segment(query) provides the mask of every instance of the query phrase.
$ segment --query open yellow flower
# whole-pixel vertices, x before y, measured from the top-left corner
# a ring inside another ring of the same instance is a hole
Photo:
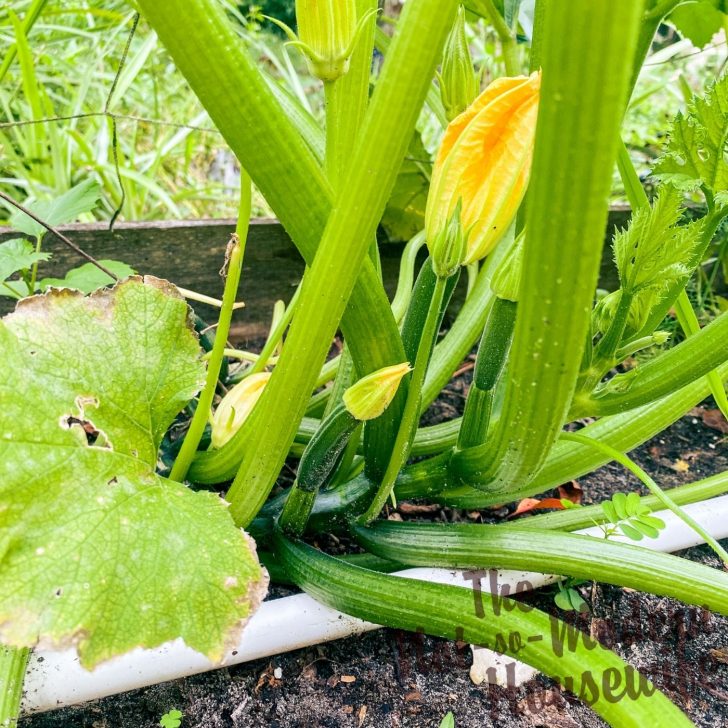
[[[467,239],[467,248],[463,264],[468,264],[483,258],[492,250],[513,221],[526,190],[529,178],[538,110],[540,76],[538,72],[528,76],[499,78],[488,86],[469,108],[451,122],[443,138],[434,166],[426,212],[425,228],[428,242],[435,241],[448,224],[458,203],[462,201],[461,220]]]

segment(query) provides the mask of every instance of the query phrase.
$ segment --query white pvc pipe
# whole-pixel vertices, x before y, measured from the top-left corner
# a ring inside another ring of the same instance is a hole
[[[26,677],[22,709],[26,712],[44,711],[75,704],[158,683],[285,652],[376,629],[380,626],[361,621],[320,604],[304,593],[263,603],[250,620],[237,646],[232,649],[221,664],[214,664],[178,640],[152,650],[138,649],[107,662],[90,673],[81,667],[75,650],[33,652]],[[657,539],[646,539],[640,544],[647,548],[667,552],[684,549],[701,543],[700,537],[673,514],[665,511],[658,514],[667,524]],[[683,507],[687,512],[717,539],[728,537],[728,495]],[[446,569],[416,568],[395,573],[400,576],[472,588],[472,581],[464,579],[461,572]],[[534,588],[559,580],[558,576],[503,570],[498,572],[498,588],[526,581]],[[602,538],[601,529],[593,527],[577,532]],[[482,590],[489,590],[488,580],[483,580]]]

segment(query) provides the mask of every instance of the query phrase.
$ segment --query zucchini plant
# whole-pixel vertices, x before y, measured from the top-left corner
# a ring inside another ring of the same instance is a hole
[[[620,124],[639,70],[660,21],[682,3],[653,0],[580,1],[536,0],[528,69],[518,46],[518,2],[408,0],[391,38],[376,34],[377,1],[297,2],[299,36],[285,29],[325,87],[325,128],[269,83],[216,0],[137,0],[137,4],[245,169],[237,234],[230,246],[220,320],[214,342],[203,355],[179,293],[170,283],[135,276],[87,297],[64,289],[25,299],[0,325],[5,363],[0,388],[0,638],[6,646],[0,658],[0,720],[14,720],[28,648],[74,643],[87,667],[137,646],[153,646],[177,637],[216,660],[261,599],[267,579],[244,528],[254,537],[272,574],[345,612],[376,623],[499,648],[559,680],[614,726],[691,725],[689,719],[647,680],[612,652],[585,639],[558,641],[566,626],[537,609],[482,603],[478,613],[468,589],[393,576],[392,565],[525,569],[641,589],[728,614],[728,576],[721,571],[620,541],[570,533],[594,522],[632,537],[655,535],[662,523],[649,513],[665,505],[699,531],[725,561],[723,549],[682,512],[681,505],[725,492],[726,474],[665,492],[626,455],[712,393],[722,407],[728,370],[728,313],[700,329],[684,292],[728,212],[728,75],[707,86],[673,125],[667,152],[656,164],[657,194],[648,200],[620,142]],[[308,266],[293,300],[281,311],[258,358],[225,347],[240,277],[250,208],[249,176],[277,214]],[[651,497],[617,497],[603,506],[576,508],[501,525],[404,523],[379,518],[390,500],[419,499],[472,510],[531,496],[614,461],[622,463],[648,486]],[[432,172],[423,225],[403,256],[399,290],[391,304],[381,281],[376,233],[423,112],[444,124]],[[614,165],[618,166],[634,209],[632,221],[613,241],[620,288],[597,301],[596,290]],[[461,419],[420,428],[420,416],[476,345],[474,378]],[[506,72],[481,89],[467,46],[466,24],[479,14],[496,27]],[[659,325],[673,306],[681,311],[686,340],[625,372],[626,358],[666,338]],[[327,555],[307,544],[316,533],[341,529],[371,556],[355,560]],[[169,476],[157,472],[158,447],[182,409],[192,418]],[[468,297],[442,338],[443,320],[463,268]],[[270,496],[286,461],[300,458],[294,485]],[[683,222],[685,196],[705,204],[700,219]],[[326,361],[337,329],[345,342],[339,357]],[[582,417],[594,420],[575,434],[564,428]],[[375,37],[385,60],[372,72]],[[423,243],[430,256],[415,272]],[[38,259],[27,249],[25,267]]]

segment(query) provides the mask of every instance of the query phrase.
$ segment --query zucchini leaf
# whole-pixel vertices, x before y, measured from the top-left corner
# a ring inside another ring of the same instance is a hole
[[[218,661],[263,596],[266,579],[249,538],[233,524],[224,502],[214,493],[194,491],[155,474],[159,443],[173,419],[202,386],[205,372],[198,341],[189,324],[189,309],[172,285],[154,278],[134,278],[88,297],[68,289],[26,299],[0,323],[0,346],[4,359],[0,380],[0,642],[16,647],[76,645],[83,665],[88,668],[138,646],[150,648],[180,637],[191,647]]]

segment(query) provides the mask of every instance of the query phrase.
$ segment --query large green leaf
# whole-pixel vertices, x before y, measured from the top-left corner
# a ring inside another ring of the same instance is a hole
[[[205,377],[199,346],[188,320],[189,309],[172,285],[154,278],[135,278],[86,298],[69,289],[27,299],[0,323],[0,347],[4,358],[0,381],[0,640],[14,646],[77,644],[82,664],[88,667],[138,646],[151,647],[179,637],[195,649],[217,660],[262,596],[266,581],[247,536],[234,526],[223,501],[216,494],[194,491],[154,474],[159,444],[173,418],[198,390]]]
[[[87,179],[53,200],[41,200],[28,204],[27,208],[46,223],[52,226],[56,226],[75,221],[80,215],[93,209],[101,195],[101,187],[95,179]],[[17,230],[33,237],[43,236],[46,232],[46,228],[38,223],[20,210],[16,210],[11,216],[10,221],[11,226]]]
[[[728,74],[724,74],[702,97],[694,97],[687,115],[678,114],[673,124],[666,154],[658,160],[654,168],[655,175],[660,179],[686,191],[692,191],[702,187],[712,192],[718,204],[728,204]]]

